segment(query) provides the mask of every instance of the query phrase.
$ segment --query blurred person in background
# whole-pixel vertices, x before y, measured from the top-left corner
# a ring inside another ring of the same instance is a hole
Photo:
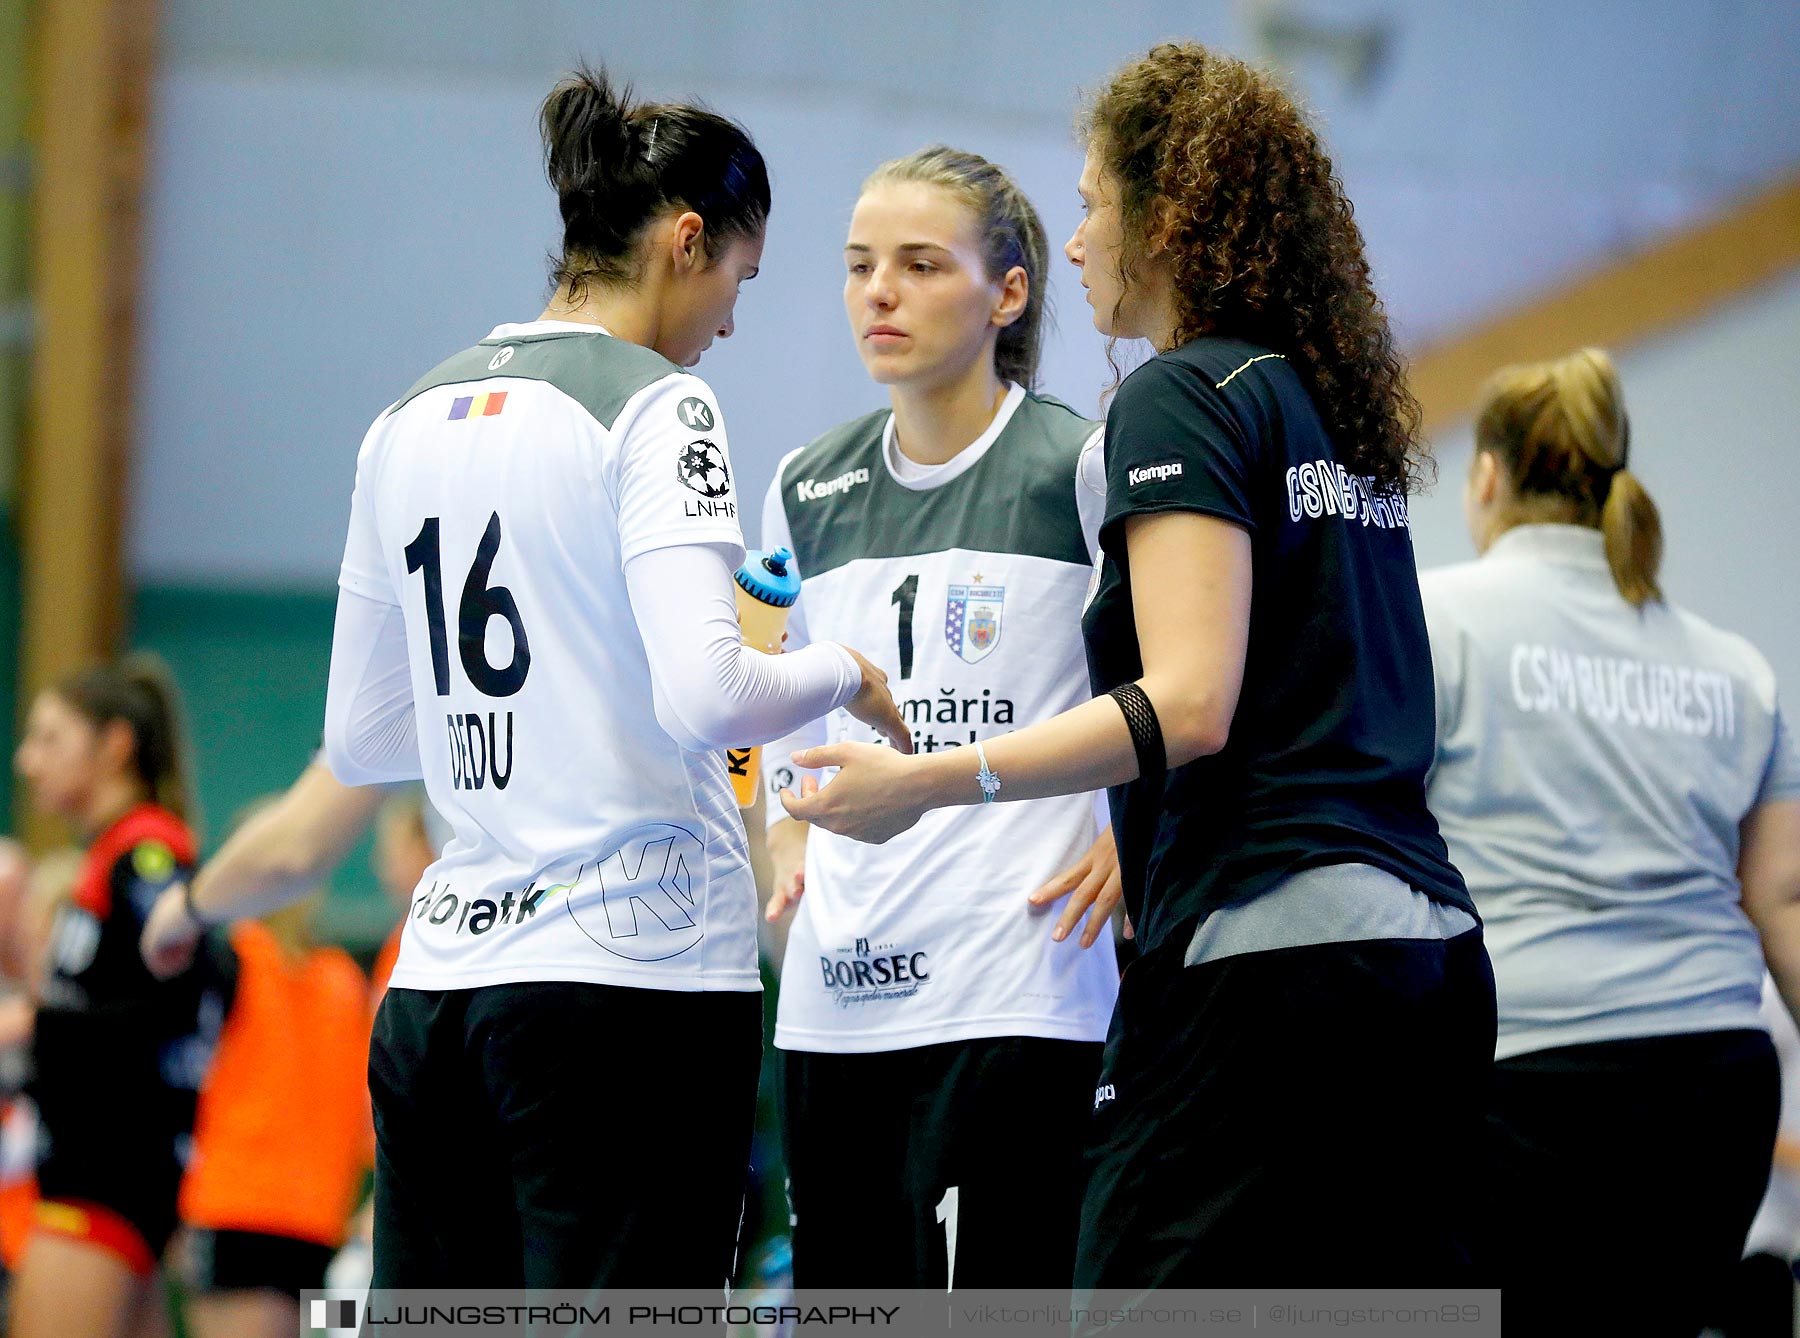
[[[1119,983],[1109,915],[1119,895],[1111,827],[1097,832],[1093,795],[1072,794],[1009,807],[984,824],[944,812],[880,848],[808,828],[771,802],[772,918],[799,901],[783,964],[775,1044],[784,1052],[783,1108],[797,1286],[1065,1286],[1072,1269],[1082,1181],[1081,1159],[1101,1045]],[[1089,699],[1079,625],[1104,497],[1097,424],[1034,391],[1047,305],[1049,250],[1037,211],[1005,171],[976,155],[936,145],[878,167],[864,183],[848,230],[844,300],[858,353],[893,404],[830,431],[784,459],[764,501],[763,545],[793,551],[803,587],[788,624],[790,650],[818,636],[871,648],[902,696],[925,700],[914,741],[926,753],[992,737]],[[842,716],[815,722],[764,751],[768,787],[813,791],[816,775],[795,785],[794,750],[871,734]],[[1027,899],[1069,867],[1060,916]]]
[[[12,1296],[11,1332],[18,1338],[76,1335],[92,1338],[121,1334],[163,1312],[163,1298],[151,1279],[176,1222],[176,1196],[211,1041],[202,1028],[204,978],[198,967],[161,981],[149,974],[137,949],[142,928],[159,893],[193,868],[196,852],[184,735],[176,689],[159,661],[133,656],[118,663],[73,673],[33,700],[15,765],[39,809],[70,821],[88,844],[71,896],[56,910],[33,1034],[31,1091],[49,1147],[38,1173],[42,1198]]]
[[[274,1338],[297,1331],[301,1290],[322,1286],[326,1268],[343,1237],[367,1159],[367,981],[345,951],[317,944],[311,931],[319,900],[316,894],[263,917],[234,924],[214,950],[229,1003],[212,1065],[200,1094],[192,1156],[181,1188],[180,1213],[187,1230],[187,1274],[192,1290],[188,1316],[196,1338]]]
[[[374,869],[384,892],[403,914],[374,958],[368,985],[370,1019],[377,1015],[398,956],[406,921],[405,913],[425,872],[437,858],[445,833],[433,829],[441,825],[419,786],[409,786],[388,793],[377,815]],[[372,1276],[374,1205],[372,1190],[352,1219],[345,1243],[331,1265],[328,1286],[366,1288]],[[374,1128],[368,1122],[365,1135],[368,1164],[374,1165]]]
[[[60,907],[72,894],[84,859],[80,850],[61,848],[46,853],[29,865],[22,903],[15,909],[10,939],[0,944],[0,957],[8,962],[12,990],[0,1004],[0,1145],[0,1256],[9,1274],[17,1271],[36,1220],[39,1198],[36,1169],[42,1148],[42,1134],[35,1104],[23,1089],[29,1078],[33,1024],[49,929]]]
[[[374,819],[387,793],[380,788],[345,786],[335,779],[321,759],[312,761],[284,794],[248,816],[192,880],[173,885],[159,898],[145,926],[140,947],[148,968],[160,977],[185,970],[207,929],[241,918],[274,912],[313,892],[345,858]]]
[[[33,864],[23,847],[11,839],[0,838],[0,1092],[15,1094],[22,1084],[32,1027],[43,937],[41,916],[34,907],[32,894]]]
[[[9,838],[0,838],[0,982],[23,988],[27,982],[29,955],[29,935],[25,932],[30,897],[31,861],[22,845]]]
[[[371,1050],[370,1078],[377,1133],[374,1286],[726,1286],[741,1212],[762,1037],[754,883],[722,749],[771,740],[841,705],[905,745],[910,742],[879,669],[828,642],[776,657],[743,646],[731,579],[744,554],[723,415],[707,383],[685,371],[733,327],[739,286],[757,273],[770,200],[764,162],[742,127],[694,105],[637,102],[586,70],[554,88],[540,113],[546,165],[565,225],[550,303],[537,320],[503,325],[426,375],[372,425],[358,458],[332,651],[324,746],[333,773],[347,785],[420,779],[456,837],[416,891]],[[667,1155],[652,1155],[645,1130],[680,1130]]]
[[[27,1076],[42,935],[33,929],[46,921],[37,909],[42,894],[34,895],[34,884],[48,877],[63,877],[66,889],[72,886],[80,854],[66,851],[54,853],[35,867],[20,843],[0,837],[0,1261],[8,1275],[17,1269],[36,1216],[38,1133],[35,1105],[21,1091]]]
[[[1557,360],[1502,369],[1485,388],[1464,505],[1479,560],[1427,573],[1422,580],[1436,679],[1438,741],[1428,798],[1485,921],[1499,996],[1498,1060],[1488,1126],[1492,1160],[1482,1253],[1485,1276],[1506,1288],[1508,1317],[1528,1332],[1575,1329],[1691,1337],[1723,1295],[1768,1178],[1779,1100],[1776,1056],[1759,1013],[1764,957],[1790,1012],[1800,1007],[1800,759],[1782,716],[1771,666],[1749,643],[1664,600],[1658,581],[1663,538],[1657,509],[1630,467],[1630,434],[1618,376],[1605,352],[1587,348]]]
[[[1765,974],[1760,1013],[1776,1051],[1781,1077],[1780,1114],[1767,1190],[1746,1235],[1743,1258],[1735,1272],[1729,1298],[1711,1311],[1724,1338],[1795,1338],[1796,1263],[1800,1263],[1800,1033],[1772,979]]]
[[[875,842],[905,831],[929,808],[1110,788],[1123,888],[1141,954],[1122,978],[1095,1097],[1075,1281],[1078,1290],[1234,1284],[1273,1272],[1311,1283],[1446,1283],[1463,1278],[1483,1097],[1493,1046],[1493,984],[1473,907],[1424,802],[1433,731],[1430,662],[1405,502],[1424,462],[1416,415],[1341,182],[1305,116],[1269,76],[1197,44],[1163,44],[1113,75],[1090,109],[1080,192],[1088,213],[1068,244],[1102,334],[1149,340],[1157,354],[1122,380],[1106,414],[1103,561],[1083,621],[1094,700],[973,749],[908,758],[858,742],[809,749],[797,764],[842,769],[812,797],[783,798],[793,815]]]
[[[321,760],[309,764],[287,792],[248,815],[193,881],[192,889],[172,886],[158,901],[143,934],[142,951],[152,970],[162,974],[185,968],[207,928],[261,912],[278,914],[332,872],[371,824],[376,822],[375,872],[385,892],[404,910],[425,870],[436,857],[435,817],[418,788],[352,787],[337,782]],[[352,1219],[332,1276],[366,1286],[373,1206],[367,1200]],[[405,923],[404,916],[378,951],[367,987],[368,1019],[372,1019],[385,992]],[[366,1064],[368,1031],[365,1023],[363,1061],[357,1066],[365,1165],[373,1165],[374,1132],[367,1113]],[[271,1316],[279,1309],[279,1298],[262,1297],[255,1307]]]
[[[384,893],[400,911],[400,919],[379,950],[370,973],[371,1012],[380,1005],[398,957],[408,909],[427,868],[439,857],[440,843],[431,832],[433,814],[421,788],[412,785],[385,797],[378,812],[374,859],[376,875]]]

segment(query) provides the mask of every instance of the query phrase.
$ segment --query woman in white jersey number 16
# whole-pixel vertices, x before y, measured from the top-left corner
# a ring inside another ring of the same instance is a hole
[[[772,658],[741,646],[730,577],[744,554],[724,421],[708,386],[682,370],[731,329],[735,296],[758,265],[770,195],[763,160],[740,126],[691,105],[636,105],[585,70],[554,89],[541,110],[547,165],[565,226],[553,300],[539,320],[505,326],[429,373],[374,423],[359,454],[331,664],[324,746],[333,772],[348,785],[422,777],[455,836],[416,888],[371,1050],[371,1090],[377,1132],[375,1286],[721,1287],[727,1280],[746,1171],[760,1048],[754,882],[721,748],[779,736],[838,706],[908,746],[881,672],[838,645]]]
[[[1106,914],[1118,893],[1110,828],[1098,839],[1093,796],[1078,794],[1005,807],[987,824],[942,812],[882,848],[804,827],[771,802],[776,888],[771,919],[803,892],[784,958],[775,1044],[785,1052],[783,1100],[796,1282],[803,1286],[1066,1286],[1073,1265],[1085,1125],[1118,977]],[[1002,170],[974,155],[935,146],[882,166],[866,182],[849,226],[845,303],[856,345],[873,379],[889,388],[892,406],[835,428],[784,460],[764,506],[764,544],[791,546],[804,581],[790,626],[790,647],[821,636],[854,641],[885,667],[920,751],[964,750],[1088,700],[1079,621],[1102,503],[1097,424],[1033,392],[1045,300],[1047,244],[1035,209]],[[771,790],[794,787],[793,750],[870,734],[841,714],[768,749]],[[1094,874],[1062,920],[1030,894],[1079,861]],[[1079,943],[1065,935],[1110,872],[1113,881]]]

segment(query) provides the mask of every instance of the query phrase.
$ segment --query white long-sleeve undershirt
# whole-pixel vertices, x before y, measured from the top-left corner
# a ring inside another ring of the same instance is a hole
[[[403,615],[399,606],[378,601],[340,587],[334,627],[327,693],[323,747],[327,764],[339,783],[352,786],[418,779],[422,773],[416,733],[414,702]]]
[[[627,589],[649,661],[658,721],[683,747],[696,750],[762,745],[850,702],[861,688],[862,670],[842,646],[825,641],[790,654],[769,655],[742,644],[730,562],[722,548],[690,545],[649,551],[630,560],[625,567]]]

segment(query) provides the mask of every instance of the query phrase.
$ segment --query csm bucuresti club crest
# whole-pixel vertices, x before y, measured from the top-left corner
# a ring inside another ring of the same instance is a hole
[[[945,620],[945,639],[951,650],[961,659],[970,664],[978,663],[995,649],[1000,639],[1005,586],[976,584],[949,586]]]

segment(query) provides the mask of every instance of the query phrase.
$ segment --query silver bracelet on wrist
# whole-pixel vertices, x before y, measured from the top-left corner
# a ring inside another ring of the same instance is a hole
[[[991,768],[986,757],[984,746],[980,740],[976,740],[974,745],[977,752],[981,767],[976,779],[982,791],[984,804],[994,802],[1001,785],[1001,780]]]

